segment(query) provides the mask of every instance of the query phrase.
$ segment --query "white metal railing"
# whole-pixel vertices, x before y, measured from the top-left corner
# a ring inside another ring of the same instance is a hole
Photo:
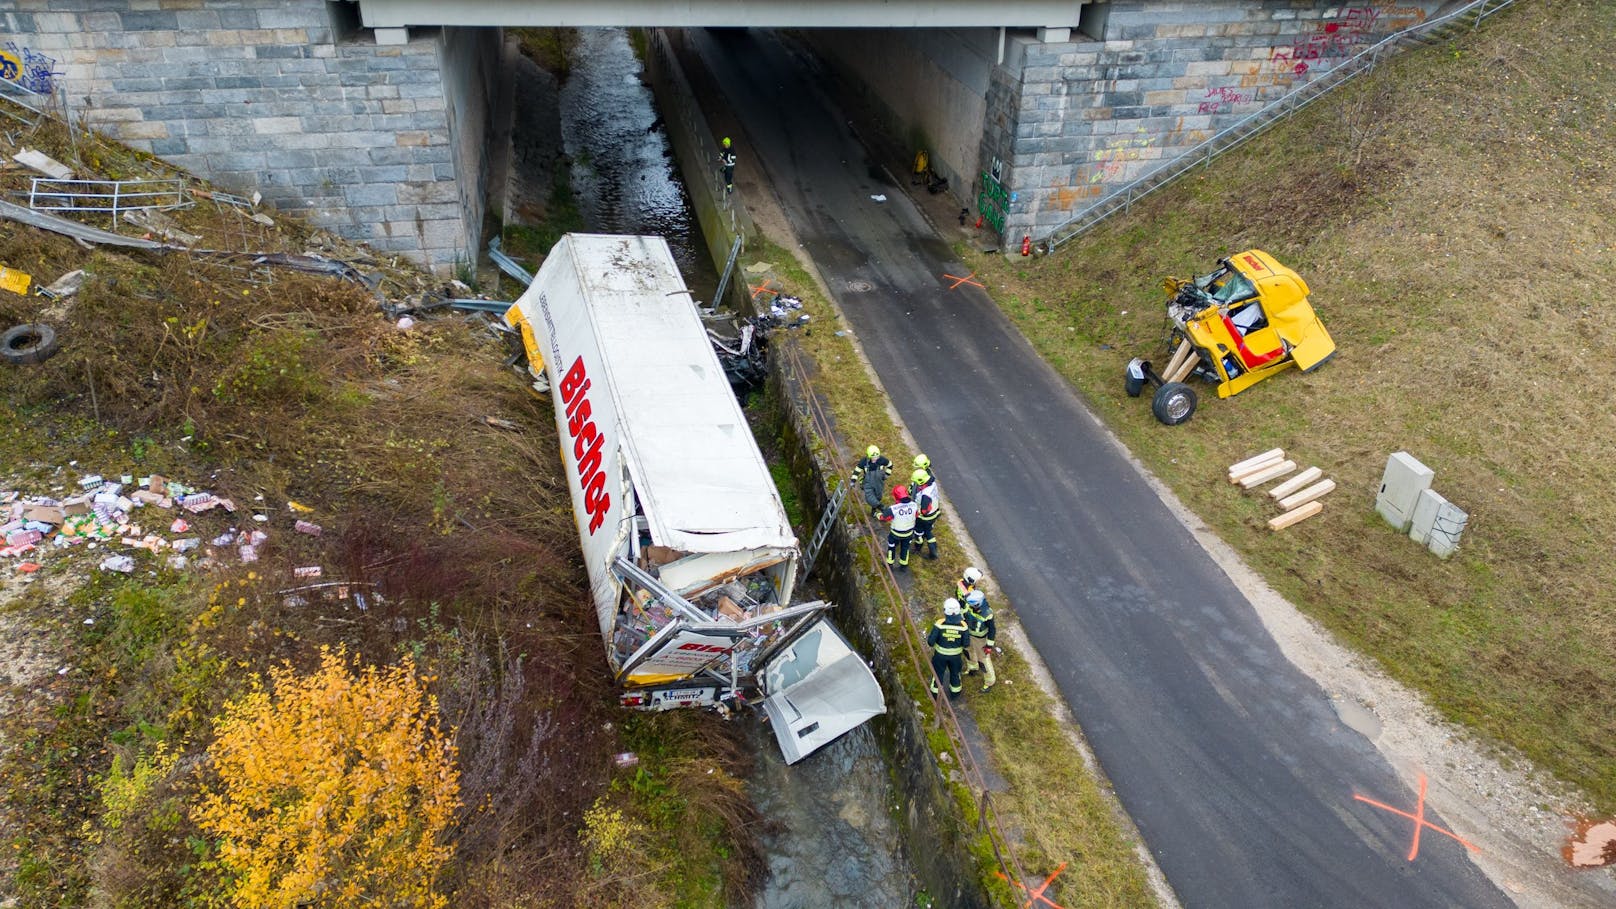
[[[35,125],[44,114],[52,96],[37,92],[18,83],[0,78],[0,98],[32,112],[35,116],[30,118],[9,109],[4,105],[0,105],[0,113],[30,125]]]
[[[1464,28],[1474,28],[1488,17],[1514,4],[1518,0],[1476,0],[1452,12],[1395,32],[1254,113],[1234,123],[1205,140],[1101,198],[1051,230],[1042,241],[1045,252],[1051,252],[1064,243],[1082,235],[1116,212],[1129,210],[1132,204],[1159,190],[1197,166],[1203,166],[1315,102],[1329,92],[1357,76],[1368,73],[1395,52],[1409,47],[1430,45],[1442,41]]]
[[[161,210],[190,207],[194,202],[183,179],[111,181],[91,180],[62,180],[51,178],[33,178],[29,192],[29,208],[42,211],[105,214],[112,217],[114,226],[125,211]]]

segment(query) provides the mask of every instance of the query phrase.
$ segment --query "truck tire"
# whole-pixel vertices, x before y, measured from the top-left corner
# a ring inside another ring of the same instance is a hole
[[[0,356],[7,362],[18,365],[30,365],[42,363],[57,352],[59,346],[54,329],[47,325],[35,323],[15,326],[0,335]]]
[[[1152,412],[1161,423],[1171,426],[1180,424],[1190,419],[1196,409],[1197,397],[1193,389],[1184,383],[1170,382],[1161,386],[1155,393],[1152,403]]]

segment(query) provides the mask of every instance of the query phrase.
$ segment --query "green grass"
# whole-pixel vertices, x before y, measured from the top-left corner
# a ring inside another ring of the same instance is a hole
[[[1443,714],[1515,749],[1588,793],[1600,811],[1616,811],[1616,618],[1609,609],[1616,573],[1609,542],[1616,534],[1616,501],[1607,490],[1616,434],[1602,380],[1616,351],[1603,302],[1616,298],[1615,167],[1604,150],[1616,139],[1616,68],[1588,55],[1579,36],[1616,30],[1616,7],[1601,2],[1524,3],[1456,43],[1410,54],[1033,265],[961,251],[1024,333],[1148,467],[1276,589],[1399,680],[1424,693]],[[1208,271],[1216,256],[1262,247],[1302,273],[1340,352],[1312,375],[1282,374],[1234,398],[1219,401],[1206,385],[1192,422],[1164,428],[1122,390],[1121,369],[1131,355],[1160,357],[1165,326],[1160,278]],[[1436,471],[1434,488],[1472,515],[1460,551],[1443,562],[1384,525],[1371,509],[1386,457],[1405,449]],[[1278,534],[1265,530],[1270,508],[1221,481],[1227,464],[1276,445],[1338,482],[1321,516]]]

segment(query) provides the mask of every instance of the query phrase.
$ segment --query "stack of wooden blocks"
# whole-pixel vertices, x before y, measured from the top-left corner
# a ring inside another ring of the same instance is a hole
[[[1268,521],[1270,530],[1281,530],[1323,511],[1322,497],[1335,490],[1334,480],[1322,477],[1322,469],[1311,466],[1269,490],[1269,496],[1276,501],[1284,512]],[[1283,448],[1275,448],[1231,465],[1228,470],[1229,482],[1250,490],[1290,474],[1298,468],[1295,461],[1287,459]]]

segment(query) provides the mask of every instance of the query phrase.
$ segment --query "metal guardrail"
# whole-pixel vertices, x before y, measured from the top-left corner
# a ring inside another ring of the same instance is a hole
[[[1395,32],[1272,103],[1233,124],[1100,199],[1050,231],[1041,242],[1046,253],[1083,234],[1117,212],[1128,210],[1134,203],[1154,193],[1197,166],[1203,166],[1305,108],[1352,79],[1369,72],[1394,53],[1407,48],[1438,43],[1464,28],[1473,29],[1488,17],[1514,4],[1518,0],[1476,0],[1452,12]]]
[[[183,179],[114,181],[80,180],[61,180],[50,178],[33,178],[29,192],[28,207],[40,211],[109,214],[115,226],[123,212],[173,209],[193,206],[194,202]]]
[[[535,277],[513,259],[503,252],[500,237],[496,236],[489,241],[487,251],[490,258],[501,271],[518,281],[525,287],[530,285]]]
[[[953,704],[940,689],[931,696],[934,728],[941,728],[948,738],[962,781],[976,797],[978,832],[988,837],[999,872],[1012,888],[1034,886],[1026,874],[993,800],[986,776],[968,742]],[[887,600],[893,605],[903,628],[899,635],[914,676],[924,683],[935,675],[927,657],[921,655],[927,631],[915,617],[890,568],[885,565],[884,533],[867,514],[861,519],[869,532],[862,537]],[[834,424],[812,382],[811,373],[796,344],[782,344],[772,349],[783,354],[779,359],[781,374],[803,391],[802,401],[790,405],[797,417],[807,420],[809,430],[823,440],[835,439]],[[850,469],[836,444],[827,444],[821,450],[840,485],[826,489],[828,502],[840,491],[846,490]],[[1011,904],[1021,908],[1022,904],[1018,899]]]
[[[51,96],[37,92],[13,81],[0,79],[0,98],[32,112],[35,116],[31,118],[7,109],[4,105],[0,105],[0,113],[32,126],[45,116],[47,107],[51,104]]]

